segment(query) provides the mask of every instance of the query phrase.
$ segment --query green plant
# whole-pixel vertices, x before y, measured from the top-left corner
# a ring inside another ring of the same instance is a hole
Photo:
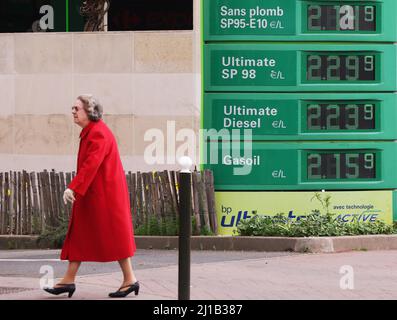
[[[214,232],[212,232],[208,226],[201,226],[201,227],[197,233],[196,228],[197,230],[196,226],[197,224],[196,219],[193,215],[191,218],[192,224],[192,235],[212,236],[215,235]]]
[[[169,236],[173,236],[177,234],[178,232],[178,227],[179,223],[178,219],[177,219],[173,217],[166,217],[166,218],[162,220],[163,229],[161,235]]]
[[[173,217],[167,217],[159,219],[158,217],[153,216],[148,219],[148,222],[135,226],[134,231],[135,235],[170,236],[177,235],[178,231],[178,224],[179,226],[178,220]]]
[[[145,224],[143,225],[139,225],[134,228],[134,235],[138,235],[138,236],[142,235],[146,235],[147,233],[147,225]]]
[[[179,219],[171,216],[169,217],[163,218],[159,221],[160,220],[156,217],[153,216],[149,218],[148,223],[140,224],[142,225],[135,226],[134,233],[135,235],[139,235],[176,236],[179,234]],[[200,228],[199,232],[196,231],[196,221],[194,216],[191,216],[191,224],[192,235],[199,235],[210,236],[215,234],[206,226]]]
[[[330,212],[329,207],[330,209],[331,201],[331,196],[327,194],[323,198],[321,193],[317,192],[315,192],[313,198],[312,196],[311,201],[313,201],[313,199],[317,200],[322,206],[326,213],[329,214]]]
[[[39,234],[41,230],[40,225],[40,218],[36,215],[35,214],[32,218],[32,233],[35,234]]]
[[[244,236],[274,236],[297,237],[307,237],[314,236],[318,237],[329,236],[340,236],[374,234],[390,234],[397,233],[397,224],[389,225],[382,221],[378,220],[374,222],[362,222],[357,220],[350,223],[346,223],[336,217],[332,213],[320,214],[318,210],[296,221],[289,219],[283,213],[272,217],[255,215],[250,219],[244,220],[239,223],[236,234]]]
[[[148,230],[147,228],[148,235],[161,235],[160,225],[158,220],[157,217],[153,216],[152,215],[149,219],[148,224]]]
[[[177,236],[179,233],[179,219],[172,216],[161,218],[152,215],[145,224],[134,225],[134,235],[141,236],[145,235],[158,236]],[[68,229],[68,219],[60,219],[58,227],[47,227],[47,230],[38,237],[38,244],[42,243],[55,248],[62,248],[63,243]],[[196,222],[194,216],[191,217],[192,225],[192,235],[203,235],[207,236],[215,234],[207,227],[202,227],[198,233],[194,231]]]
[[[69,219],[65,218],[60,218],[59,221],[59,225],[56,227],[47,227],[46,231],[40,235],[37,241],[38,245],[43,243],[51,247],[58,248],[58,249],[62,248],[64,240],[65,240],[68,228],[69,223]]]
[[[200,235],[207,236],[211,236],[215,235],[213,231],[208,228],[207,226],[203,226],[205,227],[202,227],[200,231]]]

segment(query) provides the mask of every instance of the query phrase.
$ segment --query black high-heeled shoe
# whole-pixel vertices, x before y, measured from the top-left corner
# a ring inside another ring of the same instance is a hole
[[[76,289],[76,288],[75,284],[57,284],[61,287],[48,288],[44,288],[44,291],[56,295],[58,295],[62,293],[68,293],[68,297],[71,298],[74,293]]]
[[[114,298],[120,298],[125,297],[129,294],[134,291],[137,296],[139,292],[139,283],[138,281],[133,284],[121,287],[115,292],[111,293],[109,293],[109,297]],[[128,289],[124,291],[120,291],[121,289],[129,287]]]

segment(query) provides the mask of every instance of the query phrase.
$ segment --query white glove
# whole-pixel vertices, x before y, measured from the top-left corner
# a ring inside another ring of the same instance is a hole
[[[67,188],[64,193],[63,195],[63,199],[66,206],[67,202],[68,201],[72,203],[75,201],[74,192],[74,191],[68,188]]]

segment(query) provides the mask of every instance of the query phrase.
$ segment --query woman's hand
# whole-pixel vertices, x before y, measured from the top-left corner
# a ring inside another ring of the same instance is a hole
[[[68,188],[67,188],[64,193],[63,195],[63,199],[66,206],[67,202],[68,201],[72,203],[75,201],[74,192],[74,191]]]

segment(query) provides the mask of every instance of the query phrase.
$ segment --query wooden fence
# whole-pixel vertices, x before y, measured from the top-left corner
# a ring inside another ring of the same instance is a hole
[[[62,194],[75,175],[75,172],[68,173],[43,170],[43,172],[0,172],[0,235],[22,235],[41,234],[51,227],[57,227],[62,220],[68,220],[71,210],[71,204],[64,205]],[[179,171],[163,171],[162,172],[132,173],[126,173],[126,180],[128,185],[132,218],[135,228],[148,223],[150,218],[155,217],[159,220],[171,217],[177,219],[179,215],[178,204],[178,193]],[[194,171],[192,175],[192,212],[197,234],[204,227],[216,234],[217,222],[215,208],[213,176],[211,170]]]

